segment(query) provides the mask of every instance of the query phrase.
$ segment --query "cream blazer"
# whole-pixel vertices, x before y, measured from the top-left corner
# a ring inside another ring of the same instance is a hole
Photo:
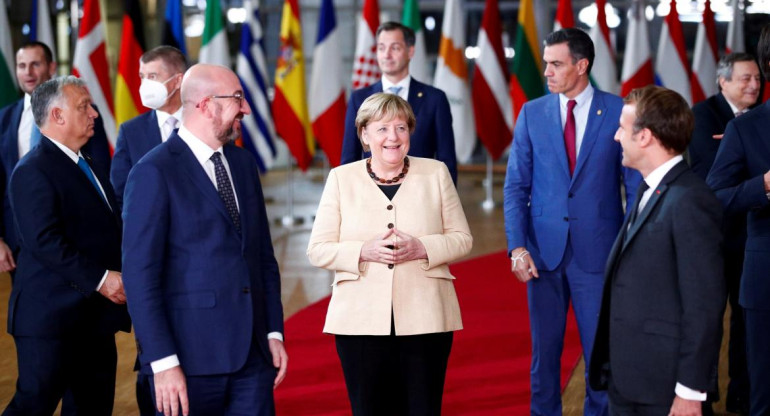
[[[409,335],[451,331],[462,329],[460,309],[447,263],[467,255],[472,247],[472,237],[455,187],[445,165],[432,159],[410,157],[410,169],[392,201],[388,199],[366,172],[364,160],[331,169],[320,203],[307,250],[308,257],[312,265],[335,271],[332,294],[324,328],[325,333],[349,335],[389,335],[391,327],[391,306],[397,335]],[[418,238],[425,247],[428,259],[411,261],[391,266],[375,262],[358,262],[363,243],[384,234],[390,227]]]

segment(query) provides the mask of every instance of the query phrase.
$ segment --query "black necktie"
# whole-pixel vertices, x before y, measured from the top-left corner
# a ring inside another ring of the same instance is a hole
[[[647,181],[642,180],[638,187],[636,195],[635,203],[630,217],[629,224],[629,229],[633,225],[637,218],[639,209],[639,206],[643,196],[644,192],[650,188],[646,182]]]
[[[228,212],[238,232],[241,233],[241,227],[239,214],[232,185],[228,176],[221,158],[221,153],[215,152],[211,157],[211,159],[214,164],[218,192],[223,201]]]

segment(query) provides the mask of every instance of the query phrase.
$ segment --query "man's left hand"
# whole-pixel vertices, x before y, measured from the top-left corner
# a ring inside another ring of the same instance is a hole
[[[270,338],[272,339],[268,339],[269,347],[273,360],[274,367],[278,370],[274,383],[274,389],[282,382],[286,375],[288,362],[288,356],[284,347],[284,343],[280,340]]]
[[[671,408],[668,416],[702,416],[701,407],[701,402],[696,400],[690,400],[684,399],[676,395]]]

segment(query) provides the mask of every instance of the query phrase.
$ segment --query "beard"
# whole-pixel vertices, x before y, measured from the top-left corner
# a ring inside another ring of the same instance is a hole
[[[223,125],[216,129],[216,136],[219,142],[223,144],[223,145],[228,143],[233,142],[241,136],[241,131],[240,120],[242,119],[242,115],[239,115],[230,122],[229,126]]]

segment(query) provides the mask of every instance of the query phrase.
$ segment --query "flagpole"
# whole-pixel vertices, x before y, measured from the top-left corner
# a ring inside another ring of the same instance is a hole
[[[493,197],[493,162],[491,154],[487,150],[486,173],[486,178],[483,182],[486,190],[486,199],[482,203],[482,208],[488,212],[495,208],[495,203]]]
[[[293,185],[294,179],[293,158],[290,152],[287,152],[288,161],[287,166],[287,214],[280,218],[281,225],[286,228],[290,228],[303,223],[303,218],[294,216]]]

